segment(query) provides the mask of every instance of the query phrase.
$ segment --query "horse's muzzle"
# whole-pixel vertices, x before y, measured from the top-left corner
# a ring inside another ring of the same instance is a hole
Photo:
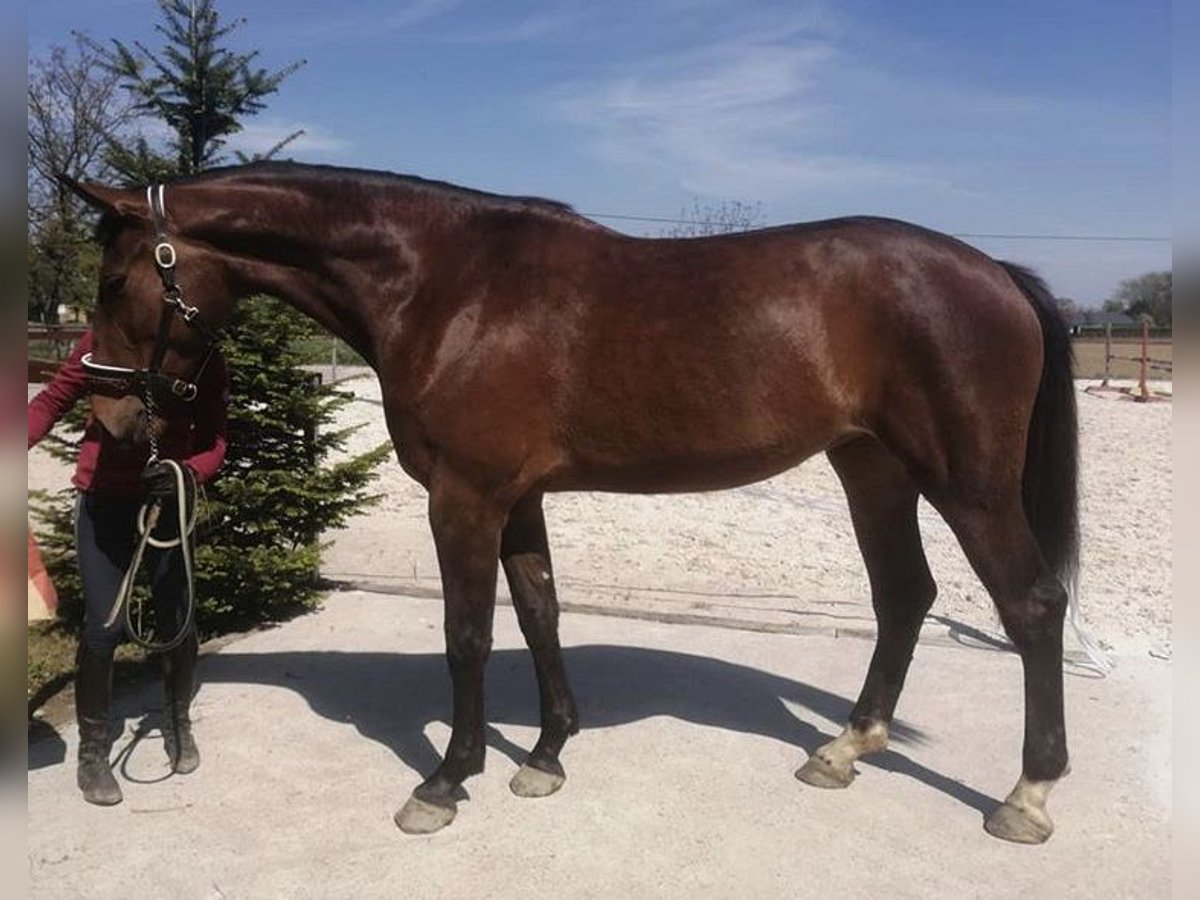
[[[138,445],[149,443],[152,425],[148,411],[140,398],[130,395],[119,397],[108,396],[101,394],[92,394],[91,405],[94,417],[114,439],[125,444]]]

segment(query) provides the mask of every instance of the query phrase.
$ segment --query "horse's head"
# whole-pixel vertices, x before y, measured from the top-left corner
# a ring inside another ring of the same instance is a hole
[[[144,401],[149,388],[156,398],[173,393],[186,399],[189,387],[198,374],[211,347],[212,329],[227,319],[233,305],[229,268],[211,248],[184,235],[180,216],[171,208],[172,189],[166,189],[166,211],[152,212],[149,199],[158,191],[117,189],[81,183],[63,177],[62,182],[102,214],[96,233],[103,248],[94,318],[92,355],[84,361],[92,386],[91,405],[95,417],[116,439],[143,444],[160,424],[150,414]]]

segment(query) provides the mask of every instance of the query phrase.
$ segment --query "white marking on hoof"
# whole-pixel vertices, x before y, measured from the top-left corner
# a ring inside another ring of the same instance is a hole
[[[1024,844],[1042,844],[1053,834],[1054,826],[1046,810],[1046,801],[1055,781],[1033,782],[1022,776],[1003,804],[985,819],[984,827],[988,833],[1001,839]]]
[[[1042,844],[1053,834],[1053,824],[1044,810],[1036,811],[1019,809],[1006,802],[985,819],[984,827],[987,832],[995,837],[1012,842],[1027,844]]]
[[[852,766],[848,766],[844,769],[840,769],[821,757],[818,753],[812,755],[800,769],[795,772],[795,777],[805,783],[815,787],[827,789],[835,789],[848,787],[854,779],[856,774]]]
[[[823,788],[846,788],[857,776],[852,764],[863,755],[885,749],[888,741],[888,730],[886,724],[875,722],[863,732],[847,726],[835,740],[818,749],[809,759],[802,768],[795,773],[797,778],[810,785]]]
[[[394,816],[394,821],[401,830],[408,834],[428,834],[436,832],[450,824],[456,816],[456,805],[445,807],[425,801],[413,796],[406,803]]]
[[[538,798],[548,796],[558,791],[565,782],[565,775],[546,772],[526,764],[518,770],[510,782],[510,789],[517,796],[529,798]]]

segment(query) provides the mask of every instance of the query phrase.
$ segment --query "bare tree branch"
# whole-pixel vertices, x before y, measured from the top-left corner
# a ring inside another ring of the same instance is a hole
[[[678,218],[682,221],[661,232],[664,237],[695,237],[717,235],[749,230],[761,226],[765,221],[761,202],[751,203],[739,200],[722,201],[715,205],[701,205],[698,199],[693,201],[691,210],[684,209]]]

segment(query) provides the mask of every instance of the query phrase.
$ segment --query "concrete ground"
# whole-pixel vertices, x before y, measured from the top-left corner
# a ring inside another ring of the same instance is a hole
[[[862,638],[767,633],[566,612],[561,633],[584,728],[564,750],[567,785],[551,799],[519,800],[506,785],[536,734],[537,708],[532,670],[510,607],[497,609],[495,648],[488,672],[489,752],[487,772],[470,780],[455,823],[433,837],[406,837],[391,818],[448,739],[449,681],[442,653],[440,600],[348,591],[332,594],[320,612],[230,642],[203,658],[195,712],[204,765],[190,776],[169,776],[155,723],[160,703],[157,686],[148,685],[119,699],[126,726],[115,747],[125,803],[108,809],[85,805],[74,786],[75,728],[67,724],[29,745],[28,818],[30,879],[33,897],[471,897],[1074,897],[1167,897],[1171,884],[1170,662],[1125,658],[1107,680],[1069,673],[1066,684],[1073,771],[1050,798],[1057,832],[1046,846],[1009,845],[987,836],[980,825],[1018,775],[1022,717],[1020,665],[1012,654],[980,646],[920,645],[901,705],[901,737],[844,792],[813,789],[791,777],[807,752],[837,733],[859,687],[873,645]]]

